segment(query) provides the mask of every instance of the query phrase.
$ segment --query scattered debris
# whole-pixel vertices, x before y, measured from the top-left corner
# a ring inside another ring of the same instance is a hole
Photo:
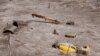
[[[23,21],[19,20],[21,21],[17,20],[14,20],[13,23],[13,25],[19,28],[21,28],[27,26],[28,26],[29,23],[34,22],[34,20]]]
[[[13,21],[13,25],[17,27],[19,26],[17,21]]]
[[[45,16],[44,16],[37,14],[32,14],[33,18],[34,17],[44,18],[45,20]]]
[[[32,14],[33,18],[34,16],[37,17],[38,17],[42,19],[45,19],[46,23],[48,20],[48,23],[59,24],[61,24],[61,22],[57,20],[50,19],[44,16],[37,14]]]
[[[14,20],[13,23],[13,25],[19,28],[24,27],[22,26],[27,26],[27,23],[23,21]]]
[[[6,25],[8,26],[4,28],[3,34],[14,34],[14,31],[15,33],[18,29],[22,29],[21,28],[26,26],[30,23],[34,21],[33,20],[25,21],[27,22],[23,21],[14,20],[12,24]]]
[[[55,30],[57,29],[54,29],[53,34],[59,35],[59,33]]]
[[[76,24],[72,21],[70,21],[65,24],[67,25],[74,25]]]
[[[14,20],[12,24],[8,24],[5,28],[4,27],[3,34],[13,34],[20,28],[27,25],[27,23],[23,21],[18,21]]]
[[[78,47],[76,52],[77,54],[77,56],[82,55],[86,55],[87,56],[88,55],[90,51],[90,47],[88,46],[84,46],[82,47]]]
[[[15,30],[16,32],[17,27],[12,25],[8,25],[8,26],[4,28],[3,33],[4,34],[14,34]]]
[[[65,37],[70,38],[75,38],[77,36],[73,34],[66,34]]]

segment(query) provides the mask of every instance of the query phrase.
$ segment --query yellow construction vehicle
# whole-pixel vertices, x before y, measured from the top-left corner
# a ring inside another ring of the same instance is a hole
[[[75,53],[85,55],[86,54],[87,55],[90,51],[90,47],[88,46],[81,47],[77,48],[78,47],[74,45],[69,43],[56,43],[55,47],[61,51],[65,53]]]
[[[76,47],[74,45],[67,43],[59,43],[56,45],[56,49],[57,48],[62,51],[65,52],[71,53],[75,53],[76,51]]]

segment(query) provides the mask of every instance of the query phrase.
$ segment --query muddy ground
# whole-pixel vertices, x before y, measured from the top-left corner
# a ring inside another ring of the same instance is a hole
[[[100,56],[100,0],[0,0],[0,56],[64,56],[66,55],[62,54],[61,53],[59,50],[52,47],[53,44],[58,41],[59,42],[67,42],[79,45],[89,45],[91,49],[89,56]],[[14,19],[15,20],[25,21],[32,20],[40,21],[44,21],[46,20],[36,17],[32,17],[33,12],[34,13],[39,14],[47,17],[51,19],[57,20],[64,23],[65,24],[54,24],[50,23],[36,22],[32,22],[30,23],[26,26],[20,29],[19,30],[19,31],[15,33],[10,35],[9,38],[10,36],[9,44],[8,41],[8,36],[4,35],[3,34],[3,30],[7,25],[12,23]],[[67,38],[63,36],[66,34],[76,34],[76,38]],[[72,21],[75,22],[75,25],[66,25],[66,21],[67,23],[68,21]],[[57,35],[53,34],[53,30],[56,29],[59,34],[60,35]],[[75,56],[74,54],[73,56]]]

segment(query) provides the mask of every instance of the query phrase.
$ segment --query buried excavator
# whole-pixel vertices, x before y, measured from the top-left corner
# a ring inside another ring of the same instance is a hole
[[[69,56],[68,54],[72,54],[72,53],[75,53],[76,54],[76,56],[88,56],[89,53],[90,52],[90,47],[87,45],[86,46],[78,47],[78,46],[69,43],[55,43],[53,46],[54,47],[61,51],[61,52],[65,53],[66,56]],[[71,55],[70,56],[71,56]]]

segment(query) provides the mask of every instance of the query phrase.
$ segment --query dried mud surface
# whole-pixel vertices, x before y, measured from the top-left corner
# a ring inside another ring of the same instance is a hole
[[[52,43],[53,45],[56,41],[63,42],[68,42],[80,45],[88,45],[91,47],[91,51],[89,55],[90,56],[100,56],[100,1],[98,0],[0,0],[0,56],[64,56],[64,54],[60,54],[62,53],[58,50],[52,47]],[[34,13],[39,14],[40,14],[47,17],[52,19],[56,19],[62,22],[66,23],[67,21],[71,21],[75,22],[75,25],[73,26],[62,24],[53,24],[49,23],[35,22],[29,23],[28,26],[26,26],[18,31],[18,32],[12,35],[10,35],[10,45],[8,46],[9,43],[7,43],[6,39],[9,37],[5,36],[2,34],[3,30],[4,27],[7,26],[7,23],[11,23],[14,20],[19,20],[24,21],[33,20],[44,21],[43,19],[36,17],[32,17],[32,15],[30,15]],[[63,36],[68,33],[69,34],[75,34],[77,35],[76,38],[72,39],[66,38]],[[58,31],[60,35],[61,36],[55,35],[52,33],[55,28]],[[73,56],[75,56],[74,54]],[[6,41],[3,41],[4,40]]]

